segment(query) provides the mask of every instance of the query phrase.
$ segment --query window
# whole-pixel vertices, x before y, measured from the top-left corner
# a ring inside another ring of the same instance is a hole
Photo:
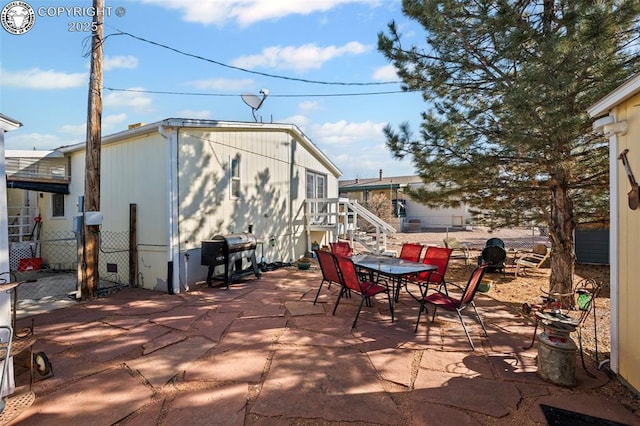
[[[326,198],[327,194],[326,189],[326,175],[319,174],[311,171],[307,171],[306,176],[306,198],[311,199]],[[310,208],[310,213],[327,213],[327,206],[326,202],[315,202],[309,204]],[[320,215],[316,216],[311,216],[313,222],[322,222],[326,219],[326,215]]]
[[[240,158],[236,157],[231,160],[230,181],[230,195],[232,199],[240,198],[241,194],[240,164]]]
[[[52,217],[65,217],[64,194],[59,194],[55,193],[51,195],[52,205]]]

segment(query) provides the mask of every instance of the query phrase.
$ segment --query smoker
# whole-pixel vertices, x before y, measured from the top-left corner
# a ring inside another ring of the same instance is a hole
[[[206,282],[208,286],[212,287],[212,279],[218,279],[223,280],[228,290],[231,282],[247,275],[254,274],[258,278],[262,277],[256,258],[255,251],[257,244],[255,236],[250,233],[240,233],[238,234],[216,235],[212,239],[201,242],[201,265],[208,266],[208,270]],[[224,271],[223,275],[213,276],[214,271],[217,266],[224,266]],[[243,268],[244,259],[250,262],[251,266]]]

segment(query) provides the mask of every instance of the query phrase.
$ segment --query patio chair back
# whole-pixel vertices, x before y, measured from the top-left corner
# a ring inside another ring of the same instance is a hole
[[[335,256],[337,263],[339,273],[342,278],[342,282],[345,287],[356,292],[361,293],[362,291],[360,279],[355,266],[353,262],[350,258],[342,256]]]
[[[380,293],[386,293],[393,321],[394,316],[390,293],[388,287],[371,281],[362,281],[351,258],[340,256],[335,256],[343,286],[337,299],[334,307],[333,314],[335,314],[337,307],[342,297],[350,290],[360,295],[361,299],[352,327],[355,327],[363,304],[366,300],[369,307],[371,298]]]
[[[337,256],[344,256],[348,257],[352,256],[353,252],[351,247],[349,243],[345,241],[340,241],[336,242],[331,242],[330,245],[332,253]]]
[[[415,262],[419,262],[424,246],[422,244],[414,243],[403,243],[399,257],[399,258]]]
[[[443,283],[445,275],[453,249],[444,247],[429,246],[426,250],[422,263],[436,266],[436,270],[422,272],[417,275],[416,281],[419,281],[429,283]]]
[[[458,309],[464,309],[468,304],[472,303],[476,293],[479,287],[485,272],[489,265],[483,264],[474,269],[469,279],[461,297],[458,305]]]
[[[436,313],[439,307],[449,311],[455,311],[462,325],[467,338],[472,350],[476,350],[473,343],[461,314],[466,307],[471,306],[473,309],[477,320],[481,326],[485,335],[488,336],[485,326],[475,306],[474,299],[481,281],[488,266],[487,264],[482,264],[473,270],[466,285],[462,291],[460,298],[453,297],[446,288],[444,292],[438,291],[432,293],[422,298],[415,329],[416,333],[417,331],[422,311],[427,311],[427,305],[433,306],[433,310],[432,323],[435,319]],[[459,286],[451,284],[458,288]]]
[[[323,250],[316,250],[316,254],[321,271],[323,277],[314,300],[314,304],[316,304],[318,298],[323,285],[326,281],[328,284],[329,289],[332,283],[341,284],[341,278],[337,268],[337,264],[334,256],[331,252]]]

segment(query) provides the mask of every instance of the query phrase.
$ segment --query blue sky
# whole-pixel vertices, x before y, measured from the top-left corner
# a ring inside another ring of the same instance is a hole
[[[243,93],[257,94],[267,88],[270,94],[256,114],[264,122],[295,123],[343,171],[343,179],[375,177],[382,168],[385,176],[410,175],[416,173],[410,161],[395,161],[386,147],[382,129],[387,122],[395,126],[407,120],[416,132],[424,106],[420,93],[369,94],[381,92],[400,92],[400,84],[370,84],[398,81],[393,69],[377,50],[377,32],[386,30],[387,22],[395,20],[408,42],[418,42],[424,34],[419,26],[403,17],[399,0],[139,0],[104,0],[111,11],[105,20],[103,116],[102,120],[103,136],[123,130],[131,123],[149,123],[171,117],[199,118],[238,121],[253,121],[252,111],[240,98]],[[0,112],[22,122],[23,127],[6,135],[6,149],[49,149],[85,141],[89,71],[90,32],[78,31],[90,23],[91,17],[57,11],[61,7],[90,7],[92,0],[27,1],[37,13],[33,29],[23,35],[13,35],[0,28]],[[296,79],[345,83],[366,83],[370,85],[309,84]],[[226,67],[220,64],[280,77],[276,78]],[[157,44],[206,59],[199,59],[170,50]],[[124,16],[116,16],[116,7],[124,8]],[[112,35],[122,31],[131,35]],[[10,2],[2,0],[0,8]]]

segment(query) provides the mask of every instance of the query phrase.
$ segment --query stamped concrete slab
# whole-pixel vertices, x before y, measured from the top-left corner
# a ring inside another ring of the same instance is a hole
[[[198,381],[196,382],[222,380],[238,382],[249,382],[254,383],[260,381],[271,356],[271,352],[272,348],[270,344],[249,344],[241,347],[236,346],[232,349],[227,346],[226,348],[218,347],[213,350],[213,353],[190,364],[185,374],[185,379],[189,381]]]
[[[100,322],[89,322],[80,324],[76,323],[68,328],[64,334],[57,333],[56,335],[52,336],[50,340],[57,343],[68,345],[81,345],[91,341],[101,341],[125,333],[125,330]]]
[[[547,383],[536,374],[537,368],[536,359],[522,354],[507,354],[503,355],[493,355],[489,356],[489,360],[492,365],[495,372],[502,380],[539,385],[544,385]]]
[[[182,392],[170,403],[167,415],[163,423],[169,425],[176,425],[203,426],[216,425],[241,426],[245,423],[244,418],[245,407],[248,394],[248,384],[234,384],[221,386],[214,388]]]
[[[288,344],[300,346],[306,345],[310,346],[333,347],[351,347],[362,342],[360,340],[350,335],[345,337],[338,337],[331,335],[308,330],[298,329],[286,328],[278,340],[278,344]]]
[[[225,312],[209,312],[207,317],[196,322],[191,332],[192,335],[200,335],[208,338],[214,341],[219,341],[222,335],[234,320],[238,318],[239,313],[235,312],[223,313]]]
[[[184,303],[183,299],[176,298],[169,295],[163,295],[150,298],[142,298],[139,300],[128,301],[124,306],[120,307],[129,314],[145,316],[150,316],[156,313],[166,312]]]
[[[188,337],[184,334],[173,331],[170,331],[163,334],[150,339],[142,344],[142,354],[147,355],[156,351],[162,348],[175,344],[184,340]]]
[[[202,306],[200,307],[190,305],[192,306],[182,306],[176,307],[165,312],[155,314],[150,316],[150,321],[171,328],[182,331],[188,331],[198,319],[206,315],[210,308]]]
[[[324,308],[318,304],[315,305],[311,302],[286,301],[284,304],[286,308],[292,316],[310,315],[317,314],[325,314]]]
[[[127,330],[138,327],[143,324],[148,322],[148,319],[146,318],[135,316],[107,316],[101,321],[112,326],[120,328]]]
[[[409,387],[412,381],[412,368],[415,358],[419,352],[408,350],[401,350],[390,348],[380,350],[370,351],[366,353],[378,373],[385,380],[403,385]]]
[[[117,368],[93,375],[49,394],[45,399],[41,400],[37,398],[34,404],[26,410],[17,420],[18,424],[41,425],[47,426],[55,424],[59,425],[74,426],[114,424],[144,405],[151,402],[153,392],[138,379],[122,368]]]
[[[406,424],[392,398],[384,391],[377,378],[377,374],[364,355],[354,350],[345,351],[326,348],[304,347],[277,351],[263,386],[262,391],[251,410],[254,414],[264,416],[282,416],[286,418],[312,419],[317,421],[367,422],[378,424]]]
[[[430,403],[422,403],[412,400],[411,406],[412,416],[412,424],[417,425],[444,425],[446,424],[460,426],[480,426],[481,424],[465,411],[458,409],[438,404]]]
[[[521,398],[518,388],[515,384],[477,377],[473,378],[464,378],[454,374],[435,372],[428,372],[424,370],[419,372],[412,398],[419,402],[432,402],[457,407],[461,409],[474,411],[483,414],[499,418],[516,411],[517,405]]]
[[[126,426],[157,426],[161,424],[161,417],[166,399],[164,398],[159,400],[155,400],[134,413],[127,418]]]
[[[250,344],[257,343],[270,344],[274,343],[283,332],[286,326],[286,320],[283,316],[273,318],[251,318],[253,319],[239,318],[232,323],[220,342],[220,346],[225,347],[237,345],[236,347],[242,347]]]
[[[149,324],[144,324],[140,327],[125,331],[114,336],[110,336],[106,339],[89,342],[86,344],[75,345],[71,352],[80,351],[92,354],[91,360],[101,362],[111,361],[123,357],[128,359],[132,356],[139,356],[144,343],[161,335],[167,331],[160,327],[154,327]]]
[[[494,378],[491,365],[487,357],[481,354],[466,352],[447,352],[427,350],[422,353],[422,357],[420,363],[420,370],[429,370],[445,372],[471,378],[475,377]]]
[[[196,336],[179,343],[163,348],[148,355],[125,362],[130,368],[138,371],[148,380],[150,384],[156,388],[160,388],[177,374],[182,374],[194,360],[206,353],[216,344],[204,338]]]

